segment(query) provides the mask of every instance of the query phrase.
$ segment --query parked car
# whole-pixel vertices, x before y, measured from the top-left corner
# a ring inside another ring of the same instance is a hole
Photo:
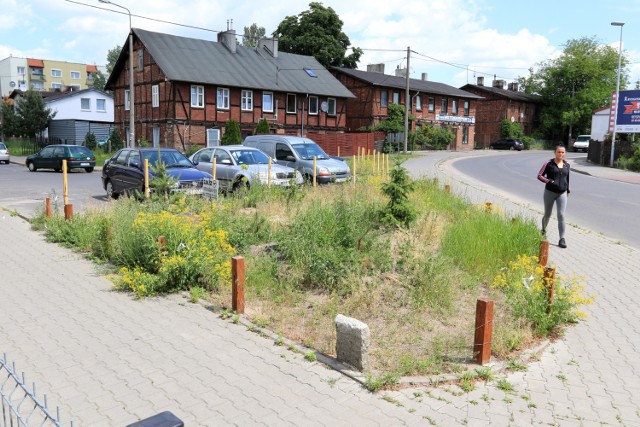
[[[38,152],[27,157],[25,163],[29,170],[33,172],[39,169],[52,169],[58,172],[62,170],[62,160],[66,158],[67,164],[67,170],[81,168],[89,173],[93,172],[96,163],[96,159],[94,155],[87,147],[76,145],[50,145],[45,147]]]
[[[521,140],[517,139],[508,138],[504,138],[494,142],[490,144],[490,149],[505,149],[521,151],[524,147],[524,143]]]
[[[311,181],[313,176],[313,159],[316,158],[316,181],[319,183],[344,182],[352,180],[349,166],[342,160],[329,156],[311,139],[302,137],[278,135],[253,135],[245,138],[241,145],[257,148],[278,161],[279,164],[291,167],[298,170],[307,181]]]
[[[213,161],[215,158],[216,168],[215,177],[218,181],[220,190],[225,191],[233,191],[242,186],[250,187],[255,182],[267,185],[269,181],[268,170],[269,157],[261,151],[255,148],[239,145],[233,145],[200,149],[189,158],[200,171],[212,172]],[[302,175],[296,170],[272,161],[271,170],[271,185],[281,186],[301,185],[303,181]]]
[[[0,141],[0,163],[4,162],[7,164],[11,163],[10,162],[10,153],[8,148],[1,139]]]
[[[588,152],[590,140],[591,140],[591,135],[579,135],[574,142],[572,146],[572,151],[576,152],[580,150],[586,152]]]
[[[144,193],[144,159],[148,159],[149,167],[149,181],[155,176],[153,169],[160,159],[166,166],[166,174],[177,180],[173,190],[186,191],[191,194],[198,194],[202,193],[203,180],[212,178],[211,174],[198,170],[189,159],[177,150],[169,148],[126,148],[118,151],[110,158],[105,161],[102,171],[102,183],[108,198],[117,198],[120,194]]]

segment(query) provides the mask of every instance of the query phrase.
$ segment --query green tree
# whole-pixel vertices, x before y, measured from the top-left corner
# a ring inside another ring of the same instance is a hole
[[[2,116],[2,133],[6,136],[19,134],[18,125],[18,118],[12,105],[5,101],[3,101],[1,107],[0,115]]]
[[[224,134],[221,139],[221,145],[228,145],[241,144],[242,140],[241,132],[239,123],[236,120],[230,119],[226,122]]]
[[[455,136],[450,127],[444,127],[427,125],[420,128],[416,135],[416,141],[421,145],[429,147],[438,150],[445,149],[455,140]]]
[[[380,215],[381,221],[387,224],[408,227],[415,221],[417,214],[409,199],[409,193],[414,190],[414,184],[410,178],[407,170],[398,163],[394,167],[390,172],[390,183],[382,183],[382,191],[389,199],[387,205],[381,210]]]
[[[524,137],[524,129],[522,124],[517,122],[513,122],[508,119],[504,119],[501,123],[500,129],[500,133],[501,137],[506,138],[514,138],[518,139]]]
[[[279,49],[285,52],[314,56],[324,67],[336,66],[340,67],[355,68],[363,52],[360,48],[354,47],[351,54],[346,55],[350,42],[349,38],[342,30],[343,22],[331,7],[326,7],[318,2],[311,2],[308,10],[304,11],[297,16],[287,16],[272,34],[279,39]]]
[[[17,118],[17,134],[21,136],[34,137],[48,127],[48,122],[55,117],[56,113],[49,108],[45,106],[44,102],[40,93],[32,90],[26,92],[24,96],[14,105],[15,111]]]
[[[259,27],[254,23],[248,27],[244,27],[244,32],[242,40],[242,45],[248,47],[256,47],[260,39],[265,38],[266,31],[264,27]]]
[[[98,90],[104,91],[105,89],[106,81],[106,77],[101,71],[97,71],[97,72],[93,74],[93,78],[92,87]]]
[[[111,74],[119,56],[122,48],[119,44],[117,46],[107,51],[107,63],[106,67],[108,75],[109,74]]]
[[[84,141],[84,146],[90,149],[90,150],[94,150],[97,146],[97,141],[95,136],[92,132],[88,132],[85,136]]]
[[[269,134],[271,134],[269,125],[266,119],[260,119],[254,131],[254,135]]]
[[[540,136],[545,139],[566,140],[570,128],[572,135],[589,134],[592,112],[596,109],[610,105],[612,92],[616,86],[618,55],[617,50],[601,43],[593,37],[585,37],[578,39],[572,39],[567,42],[561,55],[556,58],[541,63],[537,72],[530,71],[530,75],[519,79],[520,85],[526,93],[540,95],[543,106],[540,115],[540,126],[537,131]],[[626,72],[621,74],[621,89],[625,87],[627,81]],[[623,54],[622,67],[627,61]]]
[[[123,148],[123,140],[119,132],[115,127],[110,134],[109,138],[111,151],[116,151],[122,148]]]
[[[405,107],[401,105],[397,104],[389,104],[387,108],[387,118],[382,121],[375,126],[375,130],[382,131],[388,133],[400,133],[404,131],[404,119]]]

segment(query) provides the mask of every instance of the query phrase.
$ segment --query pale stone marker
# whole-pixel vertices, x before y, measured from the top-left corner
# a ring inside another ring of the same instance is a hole
[[[370,345],[370,329],[366,324],[356,319],[339,314],[335,318],[337,336],[336,341],[336,347],[337,359],[352,366],[360,371],[364,371],[368,365],[368,352]]]

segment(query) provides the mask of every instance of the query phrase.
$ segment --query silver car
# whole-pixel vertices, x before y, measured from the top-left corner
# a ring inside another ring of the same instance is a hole
[[[10,162],[10,155],[8,147],[1,140],[0,142],[0,163],[4,162],[7,164],[11,163]]]
[[[189,158],[198,169],[212,174],[214,158],[216,165],[215,178],[219,184],[219,188],[223,191],[233,191],[243,186],[249,187],[256,182],[267,185],[269,181],[268,171],[269,157],[261,151],[257,149],[240,145],[230,145],[200,149]],[[272,160],[270,185],[281,186],[301,185],[303,181],[302,175],[295,169],[278,164]]]

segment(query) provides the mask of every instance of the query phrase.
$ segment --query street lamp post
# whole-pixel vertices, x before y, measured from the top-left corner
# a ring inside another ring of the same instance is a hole
[[[133,35],[131,21],[131,14],[129,9],[125,7],[107,0],[99,0],[100,3],[109,4],[126,10],[129,16],[129,26],[130,28],[128,41],[129,47],[129,93],[130,91],[129,100],[130,107],[129,110],[129,147],[135,147],[135,128],[134,117],[135,119],[134,108],[135,103],[134,100],[134,67],[133,63],[134,59],[133,54]]]
[[[614,167],[614,156],[616,133],[617,121],[619,102],[619,92],[620,84],[621,64],[622,42],[622,30],[625,23],[623,22],[615,21],[610,23],[613,26],[620,26],[619,56],[618,61],[617,75],[616,92],[616,105],[614,119],[614,126],[612,136],[612,141],[610,159],[610,167]]]

